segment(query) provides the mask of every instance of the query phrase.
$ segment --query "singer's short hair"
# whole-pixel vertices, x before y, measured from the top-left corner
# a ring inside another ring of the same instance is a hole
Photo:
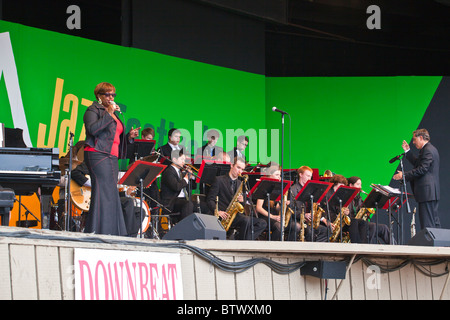
[[[430,140],[430,136],[428,131],[425,129],[418,129],[413,132],[413,135],[417,137],[422,136],[425,141],[429,141]]]
[[[110,83],[104,82],[102,82],[98,84],[94,90],[94,94],[97,99],[98,97],[99,96],[97,95],[106,93],[110,91],[116,91],[115,87]]]

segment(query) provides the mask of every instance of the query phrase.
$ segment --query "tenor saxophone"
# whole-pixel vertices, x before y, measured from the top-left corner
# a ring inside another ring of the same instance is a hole
[[[366,221],[368,217],[368,213],[373,214],[375,213],[375,209],[373,208],[361,208],[358,212],[355,217],[355,219],[361,219],[361,218]]]
[[[304,242],[305,240],[305,230],[306,226],[305,221],[305,210],[304,206],[302,206],[302,210],[300,216],[300,224],[301,228],[299,236],[299,241]]]
[[[410,229],[411,234],[411,238],[415,236],[416,234],[416,229],[415,218],[416,208],[414,208],[411,222]]]
[[[243,213],[244,211],[244,207],[237,200],[237,199],[242,192],[243,186],[246,182],[248,178],[248,175],[244,175],[243,180],[240,185],[233,197],[231,201],[226,210],[227,215],[229,216],[227,218],[220,221],[225,231],[228,231],[238,212],[239,213]]]
[[[287,205],[287,192],[286,192],[283,197],[283,212],[284,222],[284,226],[286,229],[288,225],[290,220],[293,213],[293,210],[289,207]]]
[[[313,203],[312,213],[313,215],[313,228],[316,229],[319,227],[320,221],[324,212],[324,209],[320,207],[318,203]]]
[[[344,214],[344,209],[346,208],[342,208],[340,212],[333,223],[333,232],[329,240],[331,241],[329,242],[336,242],[337,239],[340,234],[340,230],[341,224],[340,220],[343,219],[343,221],[342,222],[347,225],[350,225],[351,221],[350,217]],[[342,242],[349,242],[344,240],[343,238]]]

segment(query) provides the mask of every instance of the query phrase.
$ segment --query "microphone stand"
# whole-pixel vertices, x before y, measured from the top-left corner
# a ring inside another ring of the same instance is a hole
[[[66,231],[70,231],[70,226],[72,218],[72,213],[70,200],[71,198],[71,186],[70,188],[71,182],[72,165],[73,149],[73,139],[74,135],[73,132],[70,132],[69,143],[69,166],[67,174],[67,194],[66,198],[67,208],[66,222],[65,223]]]
[[[403,194],[404,194],[406,198],[407,211],[410,215],[411,211],[407,191],[406,181],[404,171],[403,160],[404,154],[400,159],[401,170],[402,174],[401,189],[401,202],[399,203],[403,203]],[[400,215],[399,220],[401,226],[400,231],[401,229],[401,243],[399,244],[403,244],[404,242],[403,222],[403,215]]]
[[[245,183],[244,186],[246,191],[245,192],[246,196],[244,200],[244,209],[248,197],[248,199],[250,206],[251,227],[251,240],[254,240],[254,219],[253,215],[256,214],[256,210],[253,203],[252,196],[248,191],[250,190],[248,180],[245,182],[245,180],[241,183]]]
[[[283,112],[282,114],[282,135],[281,144],[282,142],[281,151],[281,196],[282,194],[281,201],[281,208],[285,207],[284,206],[284,199],[283,195],[284,187],[284,176],[283,172],[284,162],[284,118],[285,114]],[[284,241],[284,222],[283,224],[285,214],[282,209],[281,211],[281,215],[280,219],[281,223],[281,241]]]

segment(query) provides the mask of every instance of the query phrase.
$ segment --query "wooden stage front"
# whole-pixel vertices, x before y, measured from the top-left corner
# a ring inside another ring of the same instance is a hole
[[[72,300],[76,298],[74,286],[74,252],[78,249],[109,250],[127,253],[131,252],[174,253],[179,255],[181,263],[182,285],[182,299],[189,300],[374,300],[437,300],[450,298],[449,273],[447,269],[450,256],[450,248],[440,247],[322,243],[214,240],[198,240],[182,242],[131,238],[74,233],[70,232],[6,227],[0,227],[0,299],[15,300],[28,299],[49,300]],[[345,261],[347,265],[345,279],[322,279],[301,273],[304,263],[311,261]]]

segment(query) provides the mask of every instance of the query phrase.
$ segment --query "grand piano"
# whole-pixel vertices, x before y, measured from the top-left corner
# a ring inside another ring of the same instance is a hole
[[[31,195],[36,193],[40,201],[41,209],[41,225],[43,229],[48,229],[52,197],[52,193],[55,187],[59,184],[61,175],[59,168],[59,150],[56,148],[20,148],[4,147],[0,149],[0,190],[4,193],[12,190],[19,199],[19,220],[17,224],[19,226],[31,227],[37,225],[37,220],[30,221],[26,220],[21,222],[20,211],[25,210],[27,218],[28,208],[23,207],[20,201],[22,195]],[[9,223],[9,210],[1,210],[0,214],[2,214],[2,225],[7,226]]]
[[[31,195],[39,190],[39,195],[51,195],[55,187],[60,181],[61,174],[59,170],[59,148],[15,148],[5,147],[0,149],[0,185],[4,188],[9,188],[14,190],[16,195]]]

